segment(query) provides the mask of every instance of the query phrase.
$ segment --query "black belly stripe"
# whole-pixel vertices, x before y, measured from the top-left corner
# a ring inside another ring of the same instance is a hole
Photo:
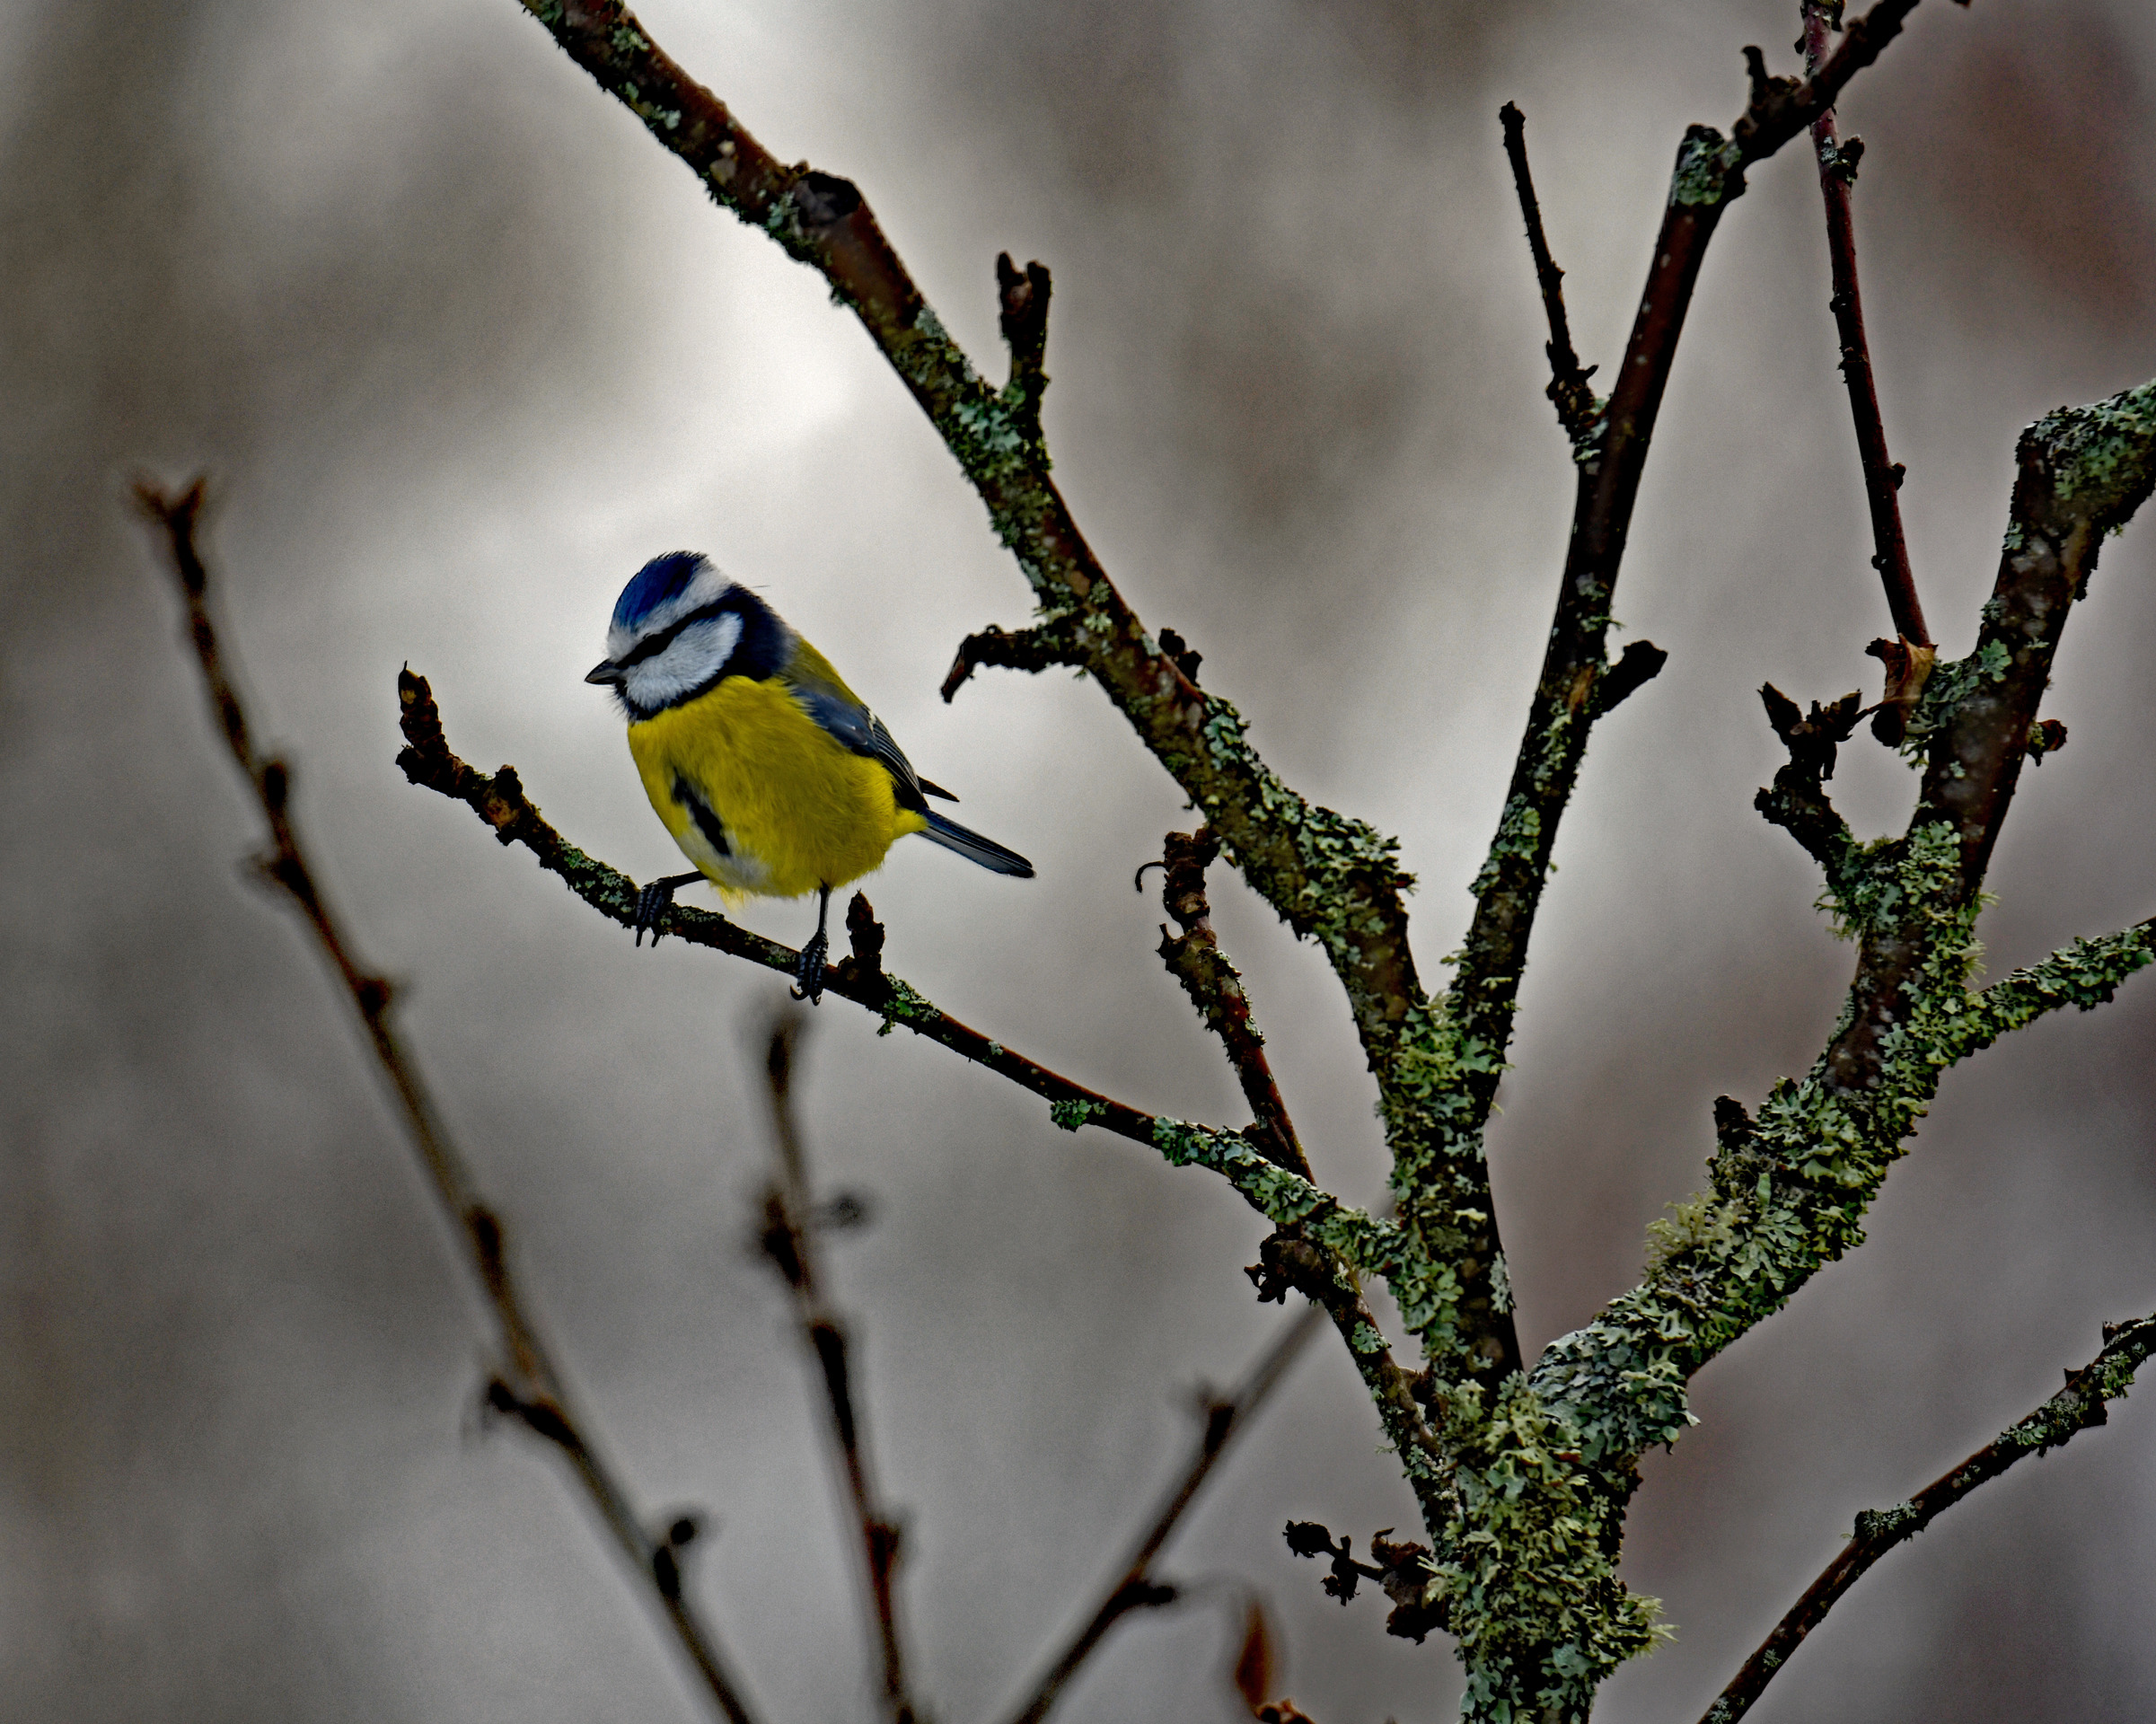
[[[696,827],[720,857],[730,856],[731,852],[724,826],[717,814],[682,777],[677,775],[673,781],[672,791],[676,801],[687,808]]]

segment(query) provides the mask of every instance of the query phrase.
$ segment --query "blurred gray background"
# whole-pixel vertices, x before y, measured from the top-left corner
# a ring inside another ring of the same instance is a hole
[[[807,1391],[770,1276],[744,1249],[764,1164],[757,1027],[782,984],[678,944],[637,950],[392,761],[406,661],[433,678],[454,747],[483,768],[512,760],[548,814],[638,877],[681,866],[636,783],[603,693],[580,679],[620,582],[681,545],[756,584],[842,667],[973,822],[1033,857],[1029,885],[902,846],[869,885],[891,963],[934,999],[1026,1051],[1149,1110],[1242,1116],[1215,1050],[1151,950],[1157,900],[1128,883],[1169,827],[1188,823],[1165,778],[1089,686],[987,672],[947,709],[934,695],[970,629],[1024,620],[1021,581],[976,502],[866,339],[772,246],[708,205],[691,179],[506,0],[14,0],[0,61],[0,1720],[520,1720],[699,1716],[683,1681],[554,1465],[527,1439],[487,1434],[472,1408],[488,1359],[480,1317],[342,1003],[278,903],[242,878],[256,822],[207,718],[124,474],[214,474],[228,638],[363,953],[407,984],[407,1023],[582,1388],[643,1501],[708,1506],[697,1583],[770,1721],[862,1718],[867,1670]],[[1553,601],[1572,481],[1494,110],[1517,100],[1581,345],[1609,369],[1627,326],[1683,125],[1741,105],[1740,48],[1790,48],[1795,5],[1751,0],[661,2],[647,24],[782,157],[857,178],[947,324],[993,375],[999,249],[1055,270],[1047,422],[1078,516],[1140,613],[1205,654],[1299,788],[1403,836],[1424,974],[1439,981],[1493,825]],[[1827,309],[1816,184],[1802,150],[1755,173],[1708,266],[1650,470],[1617,609],[1673,656],[1597,735],[1543,920],[1491,1153],[1530,1346],[1586,1320],[1637,1276],[1643,1227],[1700,1182],[1718,1092],[1752,1101],[1803,1069],[1831,1023],[1850,961],[1813,910],[1809,864],[1750,810],[1776,755],[1752,690],[1769,678],[1801,699],[1875,686],[1883,628]],[[1240,1273],[1263,1226],[1219,1183],[1090,1131],[840,1002],[804,1051],[804,1108],[822,1173],[876,1197],[878,1224],[845,1245],[836,1291],[856,1318],[923,1687],[946,1721],[990,1717],[1054,1638],[1180,1459],[1191,1388],[1230,1378],[1279,1331]],[[1626,1670],[1598,1716],[1692,1718],[1837,1546],[1854,1510],[1905,1497],[2055,1388],[2118,1318],[2156,1300],[2156,982],[2094,1017],[2047,1022],[1951,1077],[1859,1255],[1695,1385],[1702,1424],[1650,1459],[1624,1573],[1666,1603],[1675,1644]],[[1859,198],[1876,355],[1924,601],[1944,648],[1966,651],[1993,567],[2018,428],[2156,374],[2156,19],[2138,0],[1929,4],[1843,109],[1869,140]],[[1877,1570],[1775,1685],[1770,1721],[2146,1717],[2156,1687],[2156,1400],[1989,1489]],[[1279,1536],[1285,1518],[1412,1526],[1412,1505],[1338,1348],[1307,1356],[1167,1563],[1198,1601],[1123,1629],[1071,1697],[1071,1720],[1233,1719],[1221,1673],[1247,1587],[1269,1599],[1288,1667],[1280,1684],[1324,1724],[1448,1717],[1458,1690],[1445,1647],[1390,1640],[1380,1601],[1341,1609]],[[1993,972],[2156,910],[2156,522],[2108,550],[2046,708],[2073,741],[2028,776],[1993,874]],[[1224,870],[1219,916],[1323,1174],[1370,1202],[1382,1188],[1369,1096],[1336,989]],[[1912,780],[1862,741],[1847,752],[1843,806],[1869,831],[1899,828]],[[803,905],[759,905],[752,924],[797,943]]]

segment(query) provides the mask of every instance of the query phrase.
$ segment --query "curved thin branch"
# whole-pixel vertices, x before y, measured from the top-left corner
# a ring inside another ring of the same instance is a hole
[[[964,639],[938,693],[946,705],[980,666],[1017,669],[1034,673],[1056,666],[1085,667],[1084,651],[1061,629],[1043,627],[1009,632],[993,625]]]
[[[406,1129],[430,1186],[488,1299],[504,1352],[503,1370],[488,1386],[486,1404],[549,1440],[568,1463],[631,1570],[638,1576],[719,1710],[734,1724],[751,1724],[752,1718],[728,1660],[682,1592],[678,1550],[686,1538],[651,1536],[615,1474],[588,1436],[511,1269],[506,1236],[498,1217],[480,1201],[471,1172],[448,1134],[420,1071],[392,1018],[392,990],[387,981],[365,971],[324,901],[304,854],[289,810],[291,771],[285,761],[260,756],[208,611],[208,575],[196,540],[207,489],[199,478],[185,491],[167,494],[148,479],[136,480],[135,493],[143,511],[166,535],[207,689],[232,755],[254,792],[269,827],[273,849],[258,865],[297,904],[347,993],[403,1114]]]
[[[2138,1367],[2156,1350],[2156,1316],[2104,1327],[2105,1347],[2087,1366],[2066,1373],[2065,1386],[2024,1419],[1908,1500],[1883,1510],[1860,1512],[1855,1517],[1853,1536],[1764,1641],[1703,1716],[1701,1724],[1737,1724],[1808,1634],[1865,1572],[1889,1551],[1923,1531],[1937,1516],[2022,1460],[2064,1445],[2081,1431],[2107,1423],[2108,1403],[2127,1394]]]
[[[1219,1038],[1234,1067],[1254,1120],[1253,1139],[1270,1147],[1274,1162],[1308,1180],[1313,1174],[1271,1068],[1241,975],[1221,947],[1211,927],[1204,870],[1219,853],[1210,831],[1201,827],[1196,834],[1168,833],[1164,845],[1163,906],[1182,929],[1171,936],[1164,925],[1159,953],[1170,972],[1178,979],[1204,1023]]]
[[[515,768],[506,766],[489,778],[466,764],[447,747],[438,708],[425,678],[406,669],[399,674],[400,720],[407,744],[396,761],[409,781],[470,805],[503,844],[521,843],[592,908],[628,928],[636,922],[638,894],[634,881],[568,843],[525,796]],[[829,971],[824,990],[882,1015],[886,1031],[898,1024],[1006,1078],[1050,1103],[1057,1123],[1070,1129],[1090,1122],[1140,1143],[1155,1143],[1156,1118],[1050,1070],[942,1012],[902,981],[881,970],[882,933],[857,894],[862,913],[848,912],[856,952]],[[662,914],[658,931],[789,976],[797,972],[798,954],[711,912],[675,904]]]
[[[882,1015],[885,1030],[900,1025],[1049,1102],[1052,1121],[1068,1130],[1092,1124],[1159,1151],[1173,1165],[1199,1165],[1223,1174],[1253,1207],[1279,1225],[1296,1225],[1356,1267],[1384,1275],[1411,1298],[1420,1272],[1396,1227],[1344,1205],[1297,1174],[1274,1165],[1245,1135],[1140,1111],[1056,1073],[951,1016],[880,965],[884,932],[858,893],[847,912],[854,953],[828,972],[825,991]],[[396,762],[410,781],[471,806],[503,844],[520,843],[588,905],[626,928],[635,925],[638,893],[634,881],[567,842],[525,795],[513,766],[489,776],[477,771],[449,750],[427,680],[407,668],[400,673],[400,722],[408,743]],[[789,976],[797,972],[798,954],[717,915],[676,904],[661,915],[660,931]]]

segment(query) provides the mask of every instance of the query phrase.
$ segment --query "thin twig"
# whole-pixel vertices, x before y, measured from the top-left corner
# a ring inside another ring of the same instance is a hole
[[[1564,272],[1553,260],[1547,241],[1526,150],[1524,113],[1509,101],[1499,110],[1505,150],[1509,162],[1550,331],[1545,348],[1553,376],[1546,391],[1568,435],[1577,444],[1589,435],[1596,418],[1596,400],[1588,381],[1597,367],[1582,367],[1572,347],[1562,284]]]
[[[1715,1243],[1711,1229],[1544,1355],[1531,1381],[1545,1399],[1576,1394],[1576,1379],[1607,1358],[1653,1354],[1677,1382],[1688,1379],[1862,1239],[1855,1219],[1875,1198],[1949,1067],[2047,1011],[2099,1006],[2156,954],[2156,922],[2081,943],[1981,995],[1968,994],[1965,980],[1988,862],[2011,805],[2065,627],[2108,539],[2156,492],[2156,379],[2094,404],[2054,410],[2023,431],[1998,575],[1971,655],[1934,673],[1914,712],[1908,746],[1925,754],[1923,776],[1904,836],[1883,843],[1857,844],[1819,790],[1824,766],[1856,717],[1853,699],[1802,715],[1779,695],[1767,703],[1792,761],[1758,805],[1821,860],[1831,909],[1859,946],[1853,975],[1832,1038],[1803,1078],[1777,1086],[1761,1111],[1756,1135],[1747,1127],[1713,1159],[1715,1194],[1738,1215],[1736,1250]],[[1613,1394],[1638,1450],[1679,1429],[1667,1389],[1645,1378]]]
[[[1222,1174],[1252,1206],[1278,1223],[1290,1216],[1314,1238],[1323,1236],[1356,1253],[1356,1266],[1393,1276],[1404,1245],[1399,1229],[1348,1206],[1268,1159],[1259,1147],[1242,1134],[1145,1113],[1065,1078],[955,1018],[881,966],[884,935],[864,897],[856,893],[846,918],[854,952],[827,972],[825,991],[881,1015],[886,1030],[900,1025],[1049,1102],[1052,1120],[1065,1130],[1092,1124],[1157,1150],[1175,1165],[1199,1164]],[[568,843],[525,796],[515,768],[505,766],[491,777],[480,773],[449,750],[429,685],[408,668],[400,673],[400,721],[408,744],[397,760],[409,780],[470,806],[503,844],[520,843],[594,910],[628,928],[638,919],[638,888],[626,875]],[[790,976],[797,971],[798,954],[713,913],[675,904],[661,914],[662,932]]]
[[[1883,582],[1893,626],[1900,637],[1914,646],[1932,644],[1916,591],[1897,500],[1903,472],[1888,455],[1862,310],[1853,230],[1852,191],[1862,140],[1839,141],[1835,113],[1828,109],[1811,126],[1825,211],[1833,292],[1829,305],[1835,321],[1874,542],[1873,564]],[[1815,76],[1826,57],[1831,25],[1839,22],[1842,0],[1801,0],[1807,67]]]
[[[1172,936],[1164,924],[1159,953],[1170,972],[1180,981],[1204,1023],[1220,1038],[1255,1119],[1251,1135],[1277,1164],[1308,1180],[1314,1176],[1270,1065],[1240,973],[1220,946],[1210,921],[1204,872],[1218,855],[1218,844],[1209,828],[1192,834],[1168,833],[1164,845],[1163,905],[1183,931]]]
[[[1251,1424],[1279,1382],[1321,1325],[1324,1315],[1315,1305],[1302,1312],[1263,1355],[1244,1379],[1222,1398],[1208,1398],[1201,1405],[1203,1422],[1190,1462],[1163,1498],[1158,1512],[1134,1544],[1087,1622],[1034,1686],[1027,1702],[1013,1715],[1013,1724],[1038,1724],[1054,1705],[1076,1672],[1121,1619],[1134,1610],[1174,1603],[1177,1589],[1153,1578],[1151,1567],[1233,1438]]]
[[[1184,931],[1171,936],[1164,924],[1160,955],[1228,1051],[1255,1120],[1246,1135],[1277,1165],[1307,1181],[1313,1174],[1272,1073],[1240,974],[1219,946],[1211,924],[1204,873],[1219,853],[1210,828],[1192,834],[1168,833],[1164,844],[1163,906]],[[1290,1225],[1263,1242],[1259,1264],[1248,1270],[1262,1299],[1284,1303],[1288,1289],[1300,1291],[1321,1306],[1333,1323],[1375,1403],[1385,1431],[1405,1463],[1427,1462],[1433,1476],[1443,1463],[1414,1394],[1412,1377],[1399,1367],[1384,1340],[1351,1268]]]
[[[391,1018],[392,987],[363,968],[322,899],[289,814],[291,771],[286,761],[260,755],[207,607],[208,574],[196,537],[207,495],[204,479],[173,494],[144,478],[133,488],[144,513],[166,536],[207,692],[233,757],[255,793],[269,828],[273,849],[257,866],[298,905],[349,997],[378,1062],[395,1094],[427,1178],[489,1303],[504,1352],[502,1372],[488,1387],[487,1404],[550,1440],[569,1463],[609,1533],[666,1620],[720,1711],[734,1724],[751,1724],[752,1715],[711,1630],[699,1620],[681,1585],[678,1550],[685,1537],[653,1538],[572,1408],[559,1372],[513,1276],[506,1233],[497,1217],[480,1201],[470,1169],[444,1128],[420,1070]]]
[[[2156,1348],[2156,1316],[2104,1328],[2105,1347],[2087,1366],[2066,1373],[2065,1386],[2023,1420],[1909,1500],[1884,1510],[1861,1512],[1855,1517],[1853,1536],[1764,1640],[1704,1715],[1701,1724],[1737,1724],[1808,1635],[1870,1567],[1891,1550],[1923,1531],[1938,1515],[2023,1459],[2064,1445],[2081,1431],[2108,1422],[2108,1403],[2126,1394],[2137,1368]]]
[[[893,1584],[902,1529],[878,1505],[862,1406],[849,1372],[849,1333],[822,1292],[816,1258],[816,1213],[803,1143],[793,1114],[790,1086],[797,1020],[784,1015],[776,1021],[767,1047],[766,1070],[777,1152],[778,1176],[765,1195],[762,1246],[794,1296],[805,1342],[823,1384],[833,1447],[859,1535],[862,1573],[872,1631],[880,1643],[881,1705],[891,1724],[912,1724],[918,1715],[908,1690]]]
[[[1710,127],[1691,127],[1677,153],[1663,220],[1622,365],[1588,436],[1577,443],[1578,489],[1554,618],[1498,829],[1474,886],[1476,904],[1447,1002],[1464,1045],[1489,1051],[1465,1076],[1468,1106],[1454,1113],[1415,1189],[1402,1192],[1403,1220],[1413,1230],[1465,1236],[1461,1281],[1492,1380],[1521,1367],[1510,1306],[1497,1282],[1500,1251],[1483,1140],[1516,1020],[1518,990],[1560,828],[1596,721],[1617,702],[1602,692],[1615,671],[1606,655],[1615,594],[1653,434],[1702,266],[1724,210],[1745,190],[1745,170],[1797,136],[1897,31],[1916,0],[1881,0],[1810,81],[1769,78],[1758,51],[1750,49],[1751,98],[1728,139]],[[1476,1201],[1427,1218],[1431,1192],[1474,1192]],[[1659,668],[1660,658],[1635,660],[1638,673]]]
[[[939,692],[946,705],[980,666],[1017,669],[1035,673],[1054,666],[1084,666],[1086,653],[1061,630],[1046,626],[1011,632],[992,625],[963,639]]]

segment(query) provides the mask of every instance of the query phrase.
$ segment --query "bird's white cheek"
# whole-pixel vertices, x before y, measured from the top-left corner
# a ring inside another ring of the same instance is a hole
[[[623,686],[629,701],[641,711],[655,711],[670,705],[703,685],[723,668],[741,638],[742,620],[732,612],[688,628],[661,653],[627,667]]]

